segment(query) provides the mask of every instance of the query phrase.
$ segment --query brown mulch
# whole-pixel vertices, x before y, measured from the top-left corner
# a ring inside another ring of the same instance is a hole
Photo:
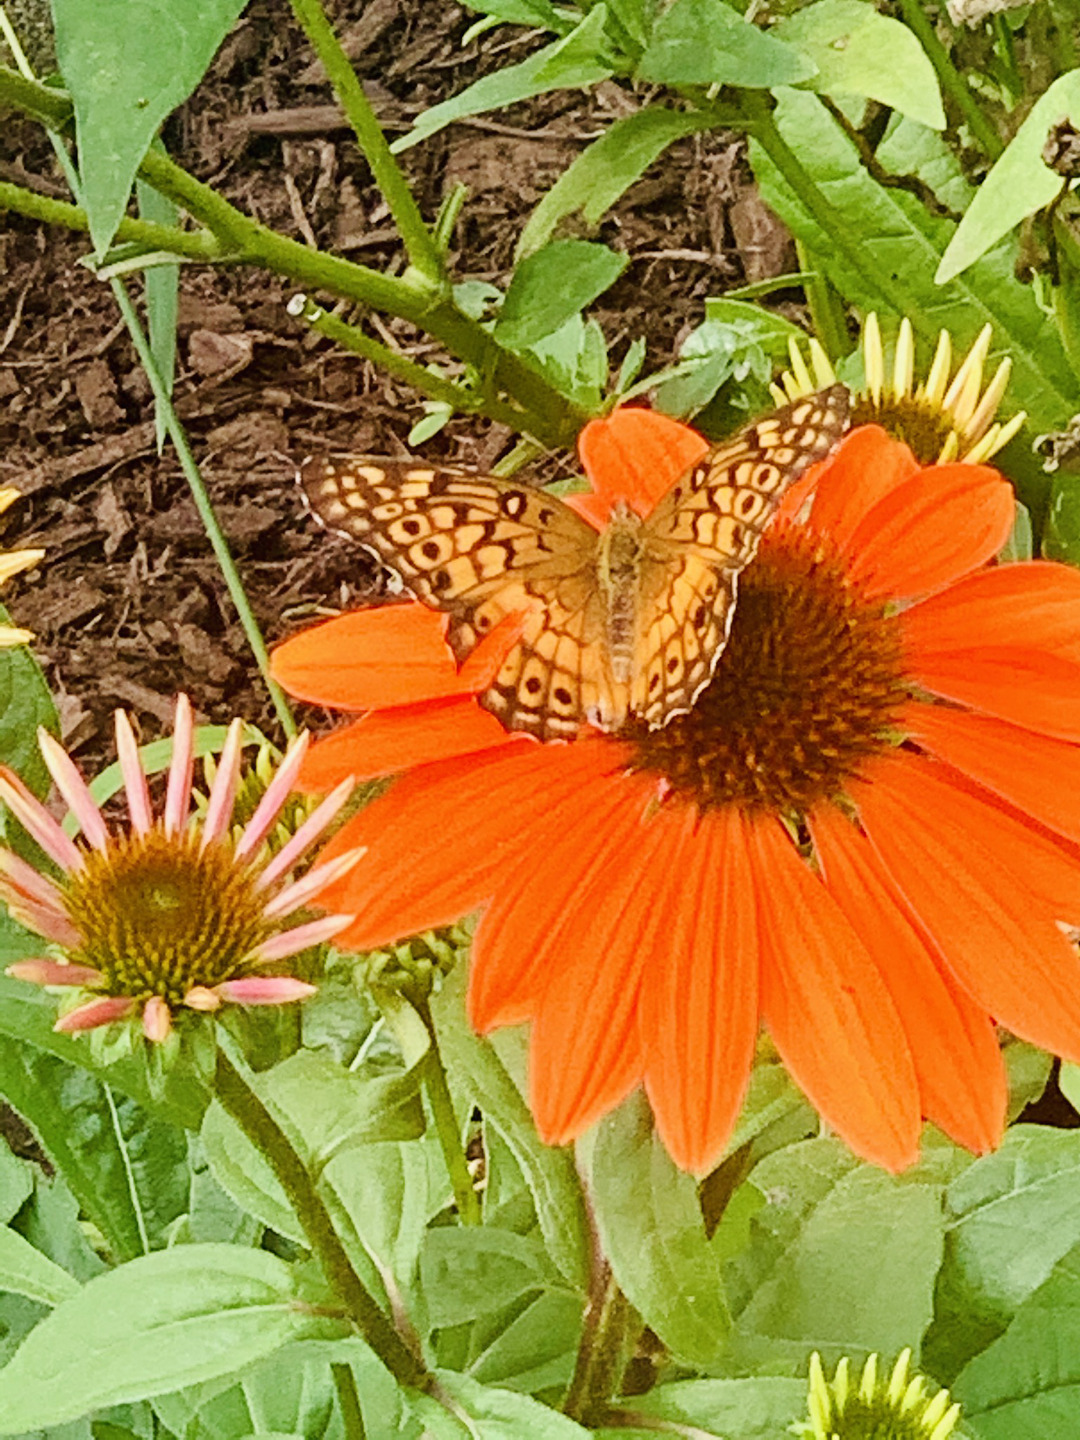
[[[189,690],[203,719],[222,721],[240,713],[276,734],[270,707],[173,451],[157,455],[149,391],[108,290],[79,262],[85,239],[0,214],[0,483],[18,485],[27,497],[9,512],[4,544],[46,547],[45,563],[9,586],[3,596],[17,622],[30,625],[61,712],[65,738],[88,769],[113,758],[110,713],[119,703],[137,715],[145,739],[167,729],[177,688]],[[181,275],[180,339],[175,398],[265,635],[271,644],[329,608],[356,605],[377,591],[379,580],[362,554],[318,530],[302,511],[292,477],[296,461],[321,448],[400,454],[409,429],[424,412],[415,393],[307,331],[285,313],[290,287],[259,272],[184,266]],[[223,47],[198,92],[167,125],[165,139],[175,158],[234,202],[284,233],[392,271],[404,263],[386,208],[333,104],[328,85],[281,0],[255,0]],[[631,256],[626,274],[596,308],[616,365],[635,336],[646,336],[651,368],[669,362],[680,339],[702,319],[705,297],[793,266],[787,237],[753,194],[738,140],[709,134],[685,140],[668,152],[602,222],[597,237]],[[463,181],[471,193],[456,234],[456,276],[505,284],[516,238],[544,190],[593,136],[636,103],[621,87],[604,83],[591,92],[558,93],[450,128],[402,157],[423,212],[430,219],[450,186]],[[404,0],[341,0],[331,13],[387,131],[401,134],[415,115],[487,71],[523,58],[544,39],[516,27],[500,27],[462,49],[461,36],[476,16],[452,3]],[[0,132],[0,177],[30,176],[47,193],[65,193],[42,131],[10,116]],[[456,463],[489,467],[514,441],[504,428],[476,419],[454,421],[426,450]],[[375,317],[376,332],[422,363],[441,358],[438,348],[405,323]]]

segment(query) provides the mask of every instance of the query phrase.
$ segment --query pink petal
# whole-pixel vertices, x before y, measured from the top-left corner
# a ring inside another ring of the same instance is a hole
[[[328,941],[352,923],[355,917],[351,915],[333,914],[281,932],[257,947],[248,958],[248,963],[261,964],[283,959],[311,947]]]
[[[160,996],[154,995],[147,1000],[143,1009],[142,1024],[144,1034],[147,1040],[153,1043],[163,1043],[172,1032],[172,1018],[168,1003]]]
[[[90,986],[100,983],[102,979],[101,973],[91,967],[64,963],[45,957],[21,960],[7,967],[5,973],[13,978],[44,986]]]
[[[278,879],[285,875],[326,829],[350,797],[354,787],[353,776],[347,776],[330,793],[301,825],[296,832],[259,875],[255,882],[255,890],[261,890],[273,885]]]
[[[54,1026],[54,1031],[65,1033],[79,1032],[99,1027],[127,1017],[135,1006],[135,1001],[129,997],[113,997],[109,996],[93,1000],[75,1009],[58,1019]]]
[[[168,779],[164,818],[164,828],[166,835],[172,835],[180,830],[189,813],[194,759],[193,750],[193,718],[190,700],[182,692],[177,698],[173,735],[173,750]]]
[[[297,774],[310,743],[310,733],[305,731],[290,745],[286,754],[247,825],[236,848],[235,857],[239,860],[254,852],[268,833],[294,786]]]
[[[28,899],[0,878],[0,898],[4,899],[12,916],[16,921],[45,939],[69,948],[76,948],[82,937],[64,914],[51,905],[45,905]]]
[[[63,748],[43,727],[39,727],[37,735],[40,751],[61,795],[67,803],[87,841],[97,849],[104,850],[109,843],[109,834],[101,813],[77,767]]]
[[[244,723],[241,719],[234,719],[229,728],[210,795],[205,819],[202,828],[201,849],[205,849],[227,832],[232,816],[239,779]]]
[[[313,899],[325,888],[347,874],[367,852],[367,847],[359,846],[315,867],[299,880],[285,888],[264,906],[264,915],[268,918],[279,918],[292,913]]]
[[[306,999],[317,993],[317,987],[290,976],[253,976],[224,982],[216,988],[224,1000],[249,1005],[281,1005]]]
[[[203,986],[194,986],[185,994],[183,1003],[189,1008],[206,1013],[210,1013],[220,1008],[222,1001],[221,996],[213,989]]]
[[[60,868],[67,871],[77,871],[83,864],[82,854],[60,826],[14,773],[0,765],[0,797],[31,836]]]
[[[0,876],[5,877],[15,891],[61,914],[65,914],[61,890],[53,882],[11,851],[0,849]]]
[[[153,820],[146,778],[138,754],[138,749],[129,719],[125,712],[118,709],[115,713],[115,724],[118,758],[127,798],[132,827],[136,833],[144,834],[151,828]]]

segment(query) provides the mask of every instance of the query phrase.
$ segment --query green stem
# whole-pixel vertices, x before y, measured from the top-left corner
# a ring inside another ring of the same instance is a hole
[[[605,1264],[598,1290],[587,1315],[574,1373],[562,1409],[568,1417],[587,1427],[602,1426],[608,1413],[611,1401],[619,1392],[625,1371],[643,1327],[643,1322],[616,1283]]]
[[[72,102],[66,92],[49,87],[6,66],[0,66],[0,100],[32,116],[53,129],[61,129],[72,120],[74,112]]]
[[[217,1050],[214,1090],[217,1100],[268,1162],[284,1191],[327,1280],[363,1339],[400,1384],[428,1393],[433,1387],[435,1377],[407,1346],[353,1269],[325,1206],[303,1162],[277,1122],[222,1049]]]
[[[118,242],[137,244],[149,251],[164,251],[184,258],[212,263],[229,258],[214,235],[205,230],[189,231],[139,219],[126,218],[120,221],[116,237]],[[11,211],[50,224],[55,224],[76,232],[88,232],[89,226],[85,210],[80,206],[49,197],[8,182],[0,182],[0,211]]]
[[[381,369],[405,381],[423,394],[466,414],[482,410],[491,418],[520,431],[528,418],[509,405],[455,383],[418,364],[365,334],[360,328],[323,309],[306,296],[296,295],[289,303],[289,311],[340,346],[371,361]]]
[[[796,236],[795,243],[800,271],[812,272],[811,278],[802,281],[815,333],[830,359],[834,362],[848,354],[852,348],[845,322],[845,312],[842,302],[820,267],[816,266],[803,241]]]
[[[337,1394],[346,1440],[366,1440],[367,1433],[359,1398],[354,1372],[350,1366],[343,1362],[332,1362],[330,1367]]]
[[[135,308],[121,279],[115,276],[109,283],[153,392],[158,409],[177,454],[183,472],[248,643],[269,693],[280,723],[287,737],[296,736],[297,726],[284,692],[271,675],[268,651],[228,543],[211,502],[184,428],[178,417]]]
[[[943,91],[954,103],[977,141],[991,160],[996,160],[1004,150],[1004,145],[995,128],[980,107],[965,78],[956,68],[946,48],[939,39],[933,25],[923,7],[923,0],[898,0],[904,20],[921,44],[936,72]]]
[[[413,1002],[427,1029],[430,1039],[430,1049],[423,1071],[425,1086],[460,1220],[465,1227],[482,1225],[481,1205],[468,1169],[466,1157],[461,1144],[461,1130],[455,1113],[433,1019],[427,1000],[417,1000]]]
[[[318,0],[291,0],[293,10],[324,67],[400,233],[411,263],[431,284],[441,291],[446,285],[442,257],[387,142],[359,81]]]

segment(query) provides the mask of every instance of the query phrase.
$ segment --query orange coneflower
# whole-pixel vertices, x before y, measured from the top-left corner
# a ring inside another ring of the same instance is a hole
[[[491,636],[458,673],[443,639],[444,617],[413,603],[344,616],[294,638],[276,651],[277,678],[305,699],[370,713],[311,749],[300,782],[323,790],[347,771],[366,777],[408,771],[342,829],[330,852],[368,845],[368,862],[326,892],[360,917],[338,942],[368,948],[485,907],[473,944],[469,1013],[478,1029],[531,1020],[530,1099],[542,1136],[566,1143],[644,1083],[662,1137],[677,1163],[700,1173],[721,1155],[739,1110],[762,1021],[805,1094],[857,1153],[897,1170],[916,1159],[922,1116],[977,1152],[1001,1137],[1007,1090],[994,1022],[1051,1051],[1080,1060],[1080,962],[1064,928],[1080,918],[1080,573],[1053,563],[992,564],[1014,521],[1013,491],[995,470],[969,462],[920,467],[905,445],[872,424],[857,428],[818,470],[811,509],[787,507],[745,572],[728,645],[692,711],[655,730],[633,720],[616,735],[593,733],[561,746],[510,735],[475,700],[499,665]],[[586,427],[579,446],[597,510],[621,496],[655,501],[706,448],[694,431],[646,410],[623,409]]]

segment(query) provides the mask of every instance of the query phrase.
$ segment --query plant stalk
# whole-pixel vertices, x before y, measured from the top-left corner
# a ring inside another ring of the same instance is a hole
[[[587,1313],[574,1374],[562,1407],[563,1413],[580,1424],[590,1428],[604,1424],[613,1399],[618,1393],[628,1364],[643,1327],[643,1322],[617,1284],[605,1262],[597,1293]]]
[[[992,161],[997,159],[1004,150],[1004,145],[996,130],[981,108],[962,74],[957,71],[946,48],[939,39],[935,30],[923,7],[923,0],[898,0],[904,21],[919,41],[933,66],[943,90],[954,103],[980,146]]]
[[[430,1037],[430,1049],[423,1069],[424,1083],[460,1220],[465,1227],[482,1225],[482,1211],[461,1143],[461,1130],[455,1113],[433,1018],[427,1001],[413,999]]]

